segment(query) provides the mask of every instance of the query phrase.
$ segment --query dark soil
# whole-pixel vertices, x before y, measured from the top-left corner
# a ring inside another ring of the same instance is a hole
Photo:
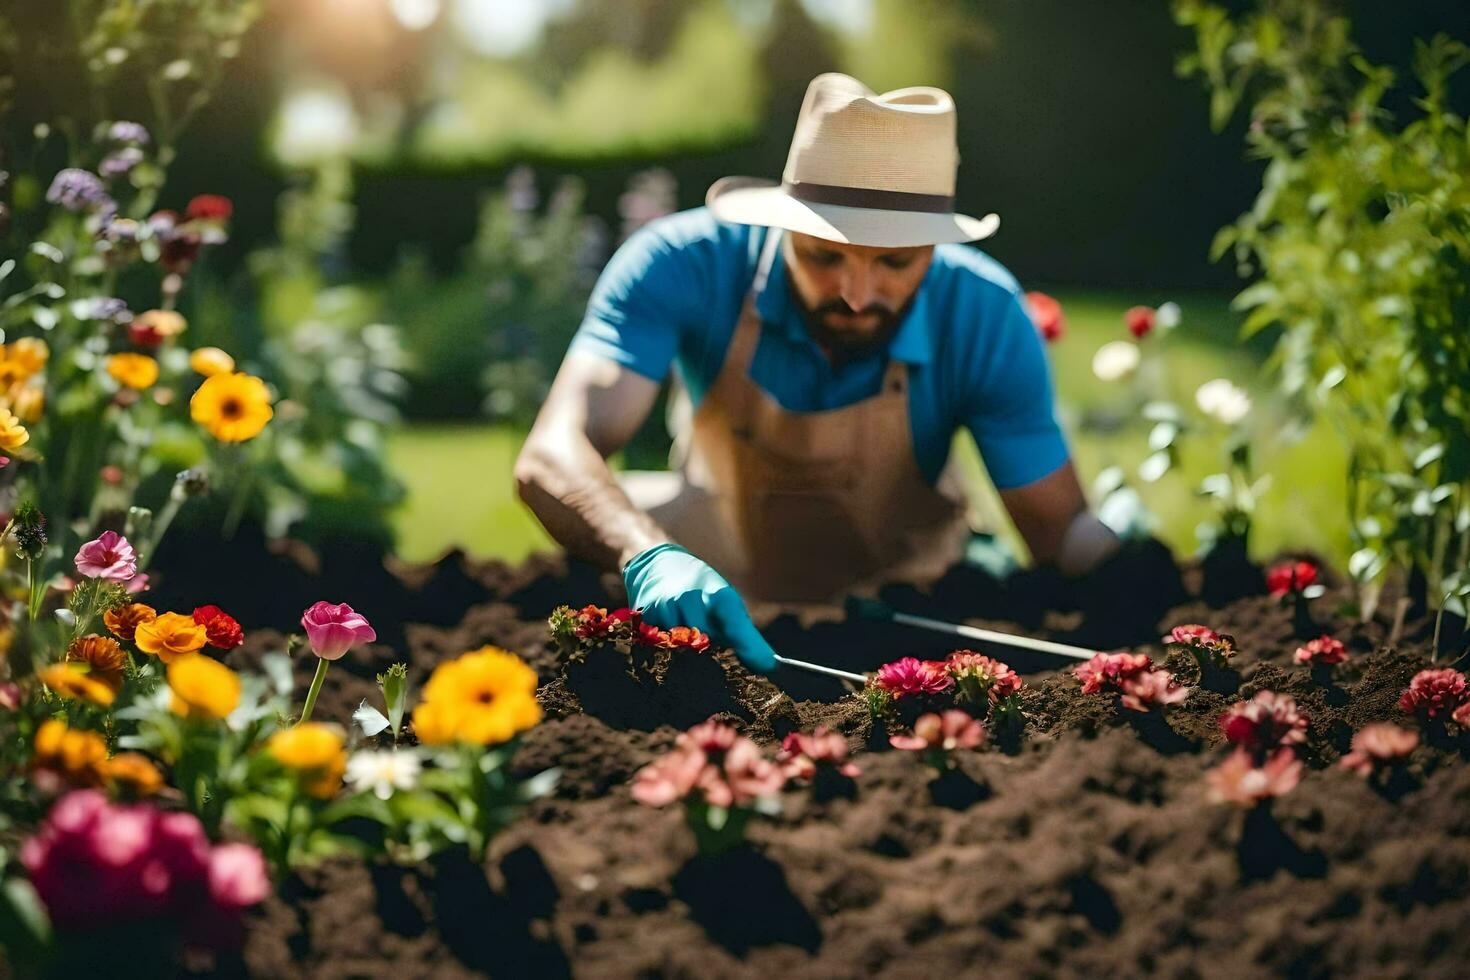
[[[546,720],[525,737],[514,763],[525,774],[560,766],[560,785],[499,837],[483,867],[453,853],[411,869],[336,859],[299,874],[256,915],[240,960],[220,967],[261,977],[537,976],[641,977],[1054,976],[1464,976],[1470,955],[1470,773],[1464,745],[1447,737],[1420,748],[1390,795],[1335,767],[1356,728],[1398,716],[1394,702],[1414,672],[1427,665],[1431,621],[1411,620],[1397,649],[1385,648],[1387,619],[1357,626],[1331,612],[1348,597],[1337,581],[1311,607],[1325,630],[1347,641],[1352,657],[1327,686],[1291,661],[1300,624],[1271,598],[1254,594],[1216,606],[1191,598],[1133,638],[1160,659],[1159,635],[1172,625],[1199,622],[1237,637],[1236,671],[1212,676],[1164,718],[1122,711],[1111,697],[1087,696],[1058,664],[991,650],[1026,674],[1024,738],[962,754],[958,771],[937,782],[913,754],[889,751],[859,702],[834,683],[798,675],[750,676],[727,655],[681,654],[661,677],[631,677],[610,650],[563,671],[546,640],[544,617],[558,604],[619,604],[616,580],[545,557],[515,569],[451,554],[438,563],[382,575],[347,565],[332,594],[272,598],[285,625],[314,597],[351,602],[377,623],[385,642],[351,654],[331,669],[316,716],[345,721],[388,663],[407,658],[416,687],[438,661],[489,642],[518,652],[540,672]],[[747,846],[713,859],[699,858],[678,809],[652,810],[633,804],[626,783],[686,726],[717,713],[768,745],[790,730],[824,723],[848,735],[863,769],[854,793],[788,790],[780,819],[753,819]],[[1203,772],[1225,755],[1215,719],[1229,702],[1266,688],[1292,694],[1311,718],[1304,782],[1273,806],[1247,813],[1207,802]],[[885,597],[904,610],[953,616],[967,596],[977,624],[1080,642],[1113,628],[1055,608],[1040,576],[1008,589],[957,572],[932,592],[892,589]],[[869,622],[802,627],[785,618],[764,625],[778,652],[860,670],[905,654],[939,656],[958,645],[949,637]],[[258,630],[236,656],[247,662],[281,638]],[[1203,572],[1189,568],[1184,583],[1197,597]],[[302,691],[312,665],[299,663]]]

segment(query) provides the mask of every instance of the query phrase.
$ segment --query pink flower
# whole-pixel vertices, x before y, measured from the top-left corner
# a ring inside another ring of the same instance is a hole
[[[1074,676],[1083,683],[1082,694],[1096,693],[1104,689],[1119,690],[1125,680],[1150,669],[1151,661],[1147,655],[1122,653],[1099,653],[1090,660],[1074,669]]]
[[[1006,664],[993,658],[966,650],[953,652],[946,663],[949,673],[973,700],[985,695],[992,702],[1001,701],[1020,690],[1023,684],[1021,677]]]
[[[1222,634],[1200,624],[1188,624],[1174,627],[1169,635],[1162,637],[1163,644],[1181,646],[1191,651],[1199,661],[1207,659],[1221,665],[1236,653],[1235,639],[1227,634]]]
[[[695,796],[712,806],[743,807],[758,799],[778,794],[788,778],[785,770],[766,759],[753,741],[735,732],[733,728],[715,721],[708,721],[680,734],[670,752],[641,769],[635,777],[632,794],[636,801],[648,806],[661,807],[677,800],[690,800]]]
[[[1340,641],[1328,635],[1324,635],[1298,648],[1294,655],[1295,662],[1302,664],[1323,665],[1335,665],[1344,662],[1347,658],[1346,646]]]
[[[959,749],[975,748],[983,742],[986,736],[986,730],[983,724],[963,711],[950,708],[942,713],[929,713],[922,716],[916,721],[912,736],[896,735],[890,737],[890,744],[897,749],[911,751],[935,750],[946,753]]]
[[[243,909],[263,901],[270,892],[270,882],[263,856],[257,847],[241,843],[227,843],[214,847],[210,854],[208,865],[208,878],[211,897],[218,906],[231,909]]]
[[[885,664],[880,667],[873,681],[874,685],[892,694],[895,699],[914,694],[933,694],[941,692],[952,686],[954,682],[948,671],[947,663],[939,661],[921,661],[913,657],[905,657],[896,661]]]
[[[1046,342],[1051,343],[1061,339],[1065,332],[1065,321],[1060,303],[1052,297],[1039,291],[1025,292],[1025,301],[1031,318],[1036,328]]]
[[[728,751],[741,736],[733,727],[714,720],[709,720],[691,728],[677,737],[676,744],[696,748],[705,753],[720,753]]]
[[[1266,577],[1268,592],[1273,596],[1279,597],[1301,593],[1306,588],[1316,581],[1318,573],[1316,566],[1310,562],[1304,561],[1280,563],[1268,570]]]
[[[1210,797],[1213,802],[1227,802],[1249,808],[1264,800],[1285,795],[1298,785],[1302,772],[1302,763],[1290,748],[1282,748],[1277,751],[1260,767],[1254,766],[1250,754],[1243,749],[1236,749],[1226,760],[1206,774]]]
[[[146,590],[149,584],[149,575],[146,573],[138,573],[131,578],[126,582],[125,589],[128,594],[136,594]]]
[[[1219,638],[1219,634],[1207,627],[1197,624],[1190,624],[1174,627],[1169,635],[1162,638],[1162,643],[1189,646],[1200,644],[1211,644],[1217,642]]]
[[[855,778],[861,774],[861,769],[848,760],[849,749],[846,739],[839,734],[828,730],[825,726],[819,726],[811,733],[792,732],[784,739],[777,761],[785,766],[788,778],[808,780],[814,776],[819,766],[828,766],[844,776]]]
[[[1390,764],[1409,756],[1419,743],[1419,733],[1387,723],[1374,723],[1366,726],[1354,734],[1350,752],[1342,757],[1340,765],[1365,777],[1370,776],[1375,768]]]
[[[21,702],[21,692],[19,686],[12,682],[0,683],[0,709],[13,712],[18,710]]]
[[[1398,702],[1400,710],[1407,714],[1420,713],[1433,719],[1442,713],[1454,713],[1465,702],[1466,690],[1466,680],[1463,674],[1451,668],[1421,670],[1411,680],[1410,685]]]
[[[365,618],[345,603],[336,605],[319,600],[303,613],[301,624],[306,630],[312,651],[322,660],[332,661],[342,658],[353,646],[376,641],[376,633]]]
[[[1177,685],[1171,674],[1161,668],[1133,674],[1125,678],[1120,685],[1121,705],[1130,710],[1141,712],[1182,702],[1188,697],[1189,689]]]
[[[1220,718],[1221,728],[1227,740],[1257,754],[1262,754],[1280,747],[1306,743],[1309,718],[1299,711],[1295,700],[1290,696],[1264,690],[1259,692],[1249,701],[1235,702]]]
[[[631,792],[634,800],[646,806],[661,807],[687,796],[697,783],[707,764],[707,756],[696,747],[676,747],[665,755],[640,769],[636,776]]]
[[[751,739],[741,736],[724,756],[721,779],[705,779],[701,781],[708,803],[718,806],[745,806],[758,799],[771,797],[780,792],[788,779],[785,771],[764,756],[758,746]]]
[[[1142,305],[1129,308],[1124,314],[1124,321],[1130,333],[1136,338],[1141,339],[1154,330],[1155,322],[1155,309]]]
[[[137,575],[136,558],[133,548],[127,539],[113,531],[105,531],[97,538],[82,545],[75,557],[76,568],[80,574],[90,578],[124,582]]]
[[[1452,713],[1452,720],[1458,724],[1461,728],[1470,729],[1470,700],[1466,700]]]

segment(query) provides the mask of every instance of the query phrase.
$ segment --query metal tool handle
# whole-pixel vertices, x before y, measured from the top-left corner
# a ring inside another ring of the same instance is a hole
[[[882,601],[854,598],[849,600],[849,608],[860,617],[871,619],[886,619],[897,623],[965,637],[1083,660],[1090,660],[1097,652],[1072,645],[1010,634],[992,630],[941,621],[899,612]]]
[[[841,670],[811,663],[787,658],[776,654],[775,659],[779,664],[854,682],[860,685],[866,685],[867,679],[865,675]]]

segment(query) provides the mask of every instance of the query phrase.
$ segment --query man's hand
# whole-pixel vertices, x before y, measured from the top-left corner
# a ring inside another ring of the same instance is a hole
[[[770,672],[776,665],[775,654],[751,621],[743,601],[734,588],[713,568],[678,545],[665,542],[640,552],[628,563],[623,572],[630,607],[641,610],[644,619],[657,627],[690,626],[709,633],[717,643],[731,647],[746,667],[760,673]]]

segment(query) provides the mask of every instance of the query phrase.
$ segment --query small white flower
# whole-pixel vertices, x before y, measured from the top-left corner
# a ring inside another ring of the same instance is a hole
[[[1250,411],[1252,403],[1248,394],[1227,379],[1220,378],[1212,380],[1200,386],[1196,393],[1196,402],[1201,411],[1223,424],[1232,425],[1242,420]]]
[[[422,768],[421,758],[411,750],[400,751],[395,749],[387,751],[362,750],[355,753],[349,759],[346,772],[346,779],[358,792],[370,789],[381,799],[388,800],[396,790],[412,790],[416,784]]]
[[[1110,382],[1119,380],[1131,374],[1138,366],[1140,359],[1140,352],[1137,345],[1129,341],[1114,341],[1105,344],[1096,352],[1092,361],[1092,368],[1095,375],[1101,380]]]
[[[1172,329],[1180,324],[1181,310],[1177,303],[1170,301],[1159,306],[1156,311],[1155,318],[1155,326],[1162,330]]]

